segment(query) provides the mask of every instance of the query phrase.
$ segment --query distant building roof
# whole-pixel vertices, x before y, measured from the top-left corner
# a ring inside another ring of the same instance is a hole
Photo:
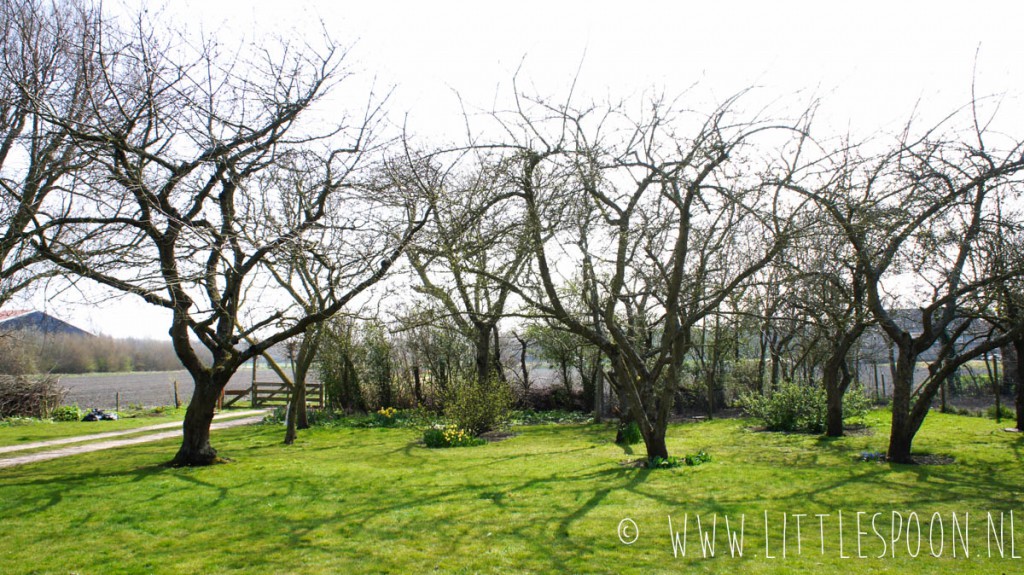
[[[0,310],[0,331],[34,330],[47,334],[64,334],[90,336],[90,333],[44,312],[29,310]]]
[[[0,310],[0,323],[16,317],[30,313],[33,310]]]

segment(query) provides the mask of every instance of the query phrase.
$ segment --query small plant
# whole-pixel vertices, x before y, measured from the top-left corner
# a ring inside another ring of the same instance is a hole
[[[620,445],[635,445],[640,443],[644,440],[638,424],[634,421],[630,421],[627,425],[620,427],[616,437],[616,443]]]
[[[17,416],[8,417],[0,418],[0,427],[11,427],[35,424],[40,422],[40,420],[36,418]]]
[[[693,455],[686,455],[684,459],[686,466],[695,466],[703,464],[711,461],[711,457],[705,450],[700,450],[697,454]]]
[[[63,422],[74,421],[80,421],[82,417],[82,413],[80,409],[77,405],[64,405],[56,408],[51,412],[50,416],[53,421],[59,421]]]
[[[711,457],[706,451],[702,450],[696,454],[679,457],[671,456],[664,458],[657,456],[645,462],[645,466],[649,469],[666,469],[684,466],[697,466],[711,461]]]
[[[473,436],[470,432],[455,425],[435,425],[425,430],[423,436],[424,445],[429,448],[438,448],[465,447],[481,445],[487,442],[484,439]]]
[[[332,427],[343,423],[346,417],[343,411],[336,411],[330,408],[323,409],[307,409],[307,421],[310,426],[321,427]]]
[[[879,452],[864,451],[866,452],[861,452],[858,458],[859,461],[870,462],[883,462],[887,460],[885,453]]]
[[[397,416],[399,412],[395,407],[383,407],[371,414],[365,426],[368,427],[394,427],[398,420]]]
[[[668,458],[664,458],[657,456],[647,460],[646,465],[647,469],[665,469],[678,467],[683,464],[679,458],[674,456],[669,456]]]

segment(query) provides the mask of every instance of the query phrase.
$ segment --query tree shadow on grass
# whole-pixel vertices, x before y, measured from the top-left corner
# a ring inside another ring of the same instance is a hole
[[[193,474],[195,468],[172,468],[162,461],[158,463],[144,465],[126,469],[108,469],[97,467],[75,473],[59,473],[48,473],[45,468],[30,471],[18,479],[7,481],[0,481],[0,488],[28,488],[16,498],[5,498],[0,504],[0,515],[41,512],[50,509],[63,501],[65,495],[73,493],[78,489],[87,489],[96,485],[107,485],[113,483],[138,483],[150,481],[159,477],[171,477],[195,486],[217,491],[216,503],[223,501],[229,494],[228,488],[220,486],[201,480]],[[153,501],[168,494],[159,492],[148,500]]]

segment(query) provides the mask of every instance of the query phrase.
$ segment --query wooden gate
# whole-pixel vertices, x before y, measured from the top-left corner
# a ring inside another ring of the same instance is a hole
[[[228,407],[247,396],[250,398],[252,407],[287,405],[291,397],[291,387],[279,381],[254,381],[250,389],[238,390],[224,390],[222,398],[222,407]],[[323,409],[325,403],[323,384],[318,383],[306,383],[306,404]]]
[[[252,406],[257,407],[275,405],[287,405],[291,398],[292,387],[279,381],[269,382],[263,382],[255,381],[253,385],[251,396]],[[321,383],[306,383],[306,403],[322,409],[324,405],[324,391]]]

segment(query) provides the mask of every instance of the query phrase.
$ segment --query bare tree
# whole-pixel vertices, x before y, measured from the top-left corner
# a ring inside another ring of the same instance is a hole
[[[82,160],[76,154],[64,125],[85,121],[91,114],[87,101],[89,88],[97,82],[93,48],[99,23],[98,13],[84,4],[35,0],[9,0],[0,4],[0,158],[0,305],[41,276],[54,272],[42,269],[43,258],[31,248],[28,238],[38,227],[48,227],[48,234],[59,236],[62,232],[54,220],[67,213],[70,204],[60,192],[75,185],[75,175],[82,167]]]
[[[580,110],[539,100],[530,107],[522,98],[516,112],[498,118],[514,139],[507,147],[518,164],[515,181],[522,208],[520,224],[527,232],[534,263],[529,276],[516,291],[532,305],[599,348],[611,363],[610,381],[641,430],[649,458],[668,457],[665,435],[674,399],[683,376],[685,361],[692,348],[694,329],[774,258],[793,236],[792,215],[802,202],[788,202],[778,195],[779,186],[765,186],[760,175],[770,170],[792,171],[790,153],[800,149],[802,119],[789,126],[736,118],[733,111],[734,99],[696,121],[674,104],[657,99],[645,103],[643,111],[631,115],[618,106]],[[565,269],[580,269],[587,258],[592,262],[597,298],[588,298],[600,322],[581,321],[570,311],[566,295]],[[791,145],[781,160],[761,155],[750,145],[760,134],[781,136]],[[588,238],[575,236],[581,227],[563,223],[579,220],[578,211],[595,214]]]
[[[357,165],[361,152],[352,151],[345,166],[338,175],[346,181],[343,186],[323,180],[334,170],[330,159],[308,151],[285,158],[264,170],[260,178],[259,190],[275,190],[279,196],[276,201],[263,201],[265,226],[278,228],[272,235],[284,236],[302,225],[308,217],[309,199],[326,186],[336,186],[314,228],[266,256],[266,270],[289,299],[279,321],[284,326],[294,325],[307,316],[322,314],[344,296],[355,279],[372,275],[390,256],[390,247],[401,241],[409,222],[394,216],[411,213],[414,208],[408,199],[379,182],[388,180],[380,174],[369,174],[364,182],[357,182],[350,175]],[[292,389],[287,413],[285,443],[294,442],[297,429],[308,428],[306,412],[306,380],[317,354],[323,332],[320,325],[312,325],[295,339],[289,341],[292,363],[292,376],[282,378]],[[255,227],[256,235],[247,241],[256,246],[267,231]]]
[[[512,285],[517,283],[529,256],[528,244],[514,214],[505,162],[489,160],[486,154],[472,155],[462,153],[453,166],[443,170],[438,168],[433,160],[439,153],[422,159],[414,158],[409,153],[404,164],[394,168],[394,183],[412,195],[422,197],[431,210],[432,217],[424,234],[410,247],[408,256],[420,284],[413,289],[433,300],[474,347],[477,381],[484,381],[493,375],[504,379],[500,354],[498,324],[505,315]]]
[[[843,399],[855,378],[855,369],[851,367],[851,355],[860,338],[872,323],[866,292],[864,268],[838,229],[831,222],[827,214],[819,213],[806,221],[805,227],[810,231],[784,255],[791,272],[790,282],[793,289],[793,311],[802,317],[792,319],[805,325],[805,356],[820,355],[821,384],[826,392],[826,436],[837,437],[844,435]],[[827,159],[839,162],[826,170],[820,187],[848,191],[852,186],[850,180],[856,170],[855,162],[849,150],[841,150]],[[810,371],[813,380],[819,368]]]
[[[997,275],[971,264],[981,239],[991,227],[994,202],[1003,189],[1017,184],[1014,177],[1024,166],[1024,144],[1016,141],[1001,149],[989,147],[985,128],[975,121],[972,142],[960,137],[942,137],[938,126],[915,138],[910,135],[910,127],[902,134],[893,150],[861,164],[855,177],[817,191],[792,187],[813,198],[833,219],[856,254],[856,265],[863,272],[865,296],[874,319],[898,351],[893,374],[892,424],[888,457],[893,462],[910,463],[912,442],[944,380],[966,362],[1011,341],[1024,327],[1017,325],[999,335],[976,320],[988,314],[993,299],[986,296],[989,288],[1021,274],[1019,264]],[[937,346],[923,381],[915,384],[915,368],[924,353]],[[893,287],[900,279],[913,281],[914,293]],[[901,301],[915,304],[917,309],[901,311]],[[957,342],[965,338],[973,339],[970,346]]]
[[[1013,274],[1013,270],[1024,262],[1024,217],[1019,208],[1014,209],[1007,205],[1019,202],[1019,190],[1015,190],[1005,201],[1001,198],[997,199],[994,217],[994,225],[982,240],[978,253],[981,266],[985,267],[988,274],[1005,279],[992,285],[989,291],[995,302],[994,315],[986,319],[1003,331],[1010,331],[1024,322],[1024,275]],[[1024,330],[1002,348],[1004,381],[1014,386],[1015,395],[1016,429],[1024,432],[1024,381],[1022,377],[1021,360],[1024,356]],[[1003,381],[993,381],[992,384],[997,394],[997,406],[999,405],[998,396],[1003,387]],[[986,360],[986,366],[990,372],[995,372]]]
[[[73,238],[39,235],[38,250],[61,268],[173,312],[169,331],[175,350],[196,385],[185,417],[183,441],[173,465],[206,465],[218,460],[208,438],[216,400],[233,373],[247,361],[331,317],[386,274],[422,223],[413,206],[382,207],[391,217],[387,229],[334,230],[368,238],[350,243],[357,266],[345,268],[343,287],[332,287],[328,304],[312,310],[291,306],[289,294],[270,278],[270,270],[338,224],[329,216],[340,210],[366,214],[375,206],[375,198],[352,185],[380,110],[372,97],[364,113],[340,119],[325,131],[301,121],[318,101],[347,78],[343,52],[328,41],[319,52],[305,45],[301,50],[287,44],[225,59],[213,43],[191,44],[188,37],[164,40],[143,22],[130,33],[104,35],[97,48],[103,82],[90,90],[88,101],[95,121],[62,123],[92,166],[86,191],[75,192],[80,212],[59,222],[75,229]],[[289,168],[310,155],[321,160],[301,167],[317,171],[306,189],[286,191],[261,179],[269,170]],[[211,362],[202,361],[196,342],[212,354]],[[292,217],[275,217],[287,202]]]

